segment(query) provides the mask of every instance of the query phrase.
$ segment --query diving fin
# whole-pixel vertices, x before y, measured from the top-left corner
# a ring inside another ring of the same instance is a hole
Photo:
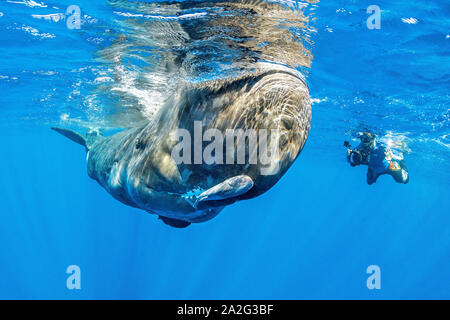
[[[192,223],[182,220],[175,219],[162,216],[159,216],[159,220],[160,219],[166,224],[173,227],[178,228],[185,228],[191,224]]]
[[[196,208],[200,202],[214,200],[222,200],[234,198],[239,196],[247,192],[253,187],[254,183],[250,177],[246,175],[238,175],[230,178],[210,188],[202,193],[196,197],[193,207]]]

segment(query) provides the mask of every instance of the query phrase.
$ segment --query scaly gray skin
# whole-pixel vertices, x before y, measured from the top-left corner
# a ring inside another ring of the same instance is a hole
[[[54,129],[73,140],[82,144],[78,139],[86,141],[88,174],[118,200],[126,204],[158,215],[168,224],[178,227],[184,227],[193,222],[207,221],[217,215],[225,206],[240,200],[256,197],[271,188],[281,177],[295,160],[306,141],[310,126],[311,111],[308,89],[305,83],[296,72],[289,69],[279,68],[265,69],[233,79],[207,82],[185,88],[172,97],[171,101],[160,111],[155,121],[148,122],[140,127],[126,130],[108,137],[89,135],[85,137],[64,129]],[[226,129],[278,129],[281,135],[279,143],[279,159],[280,169],[275,175],[261,175],[261,164],[225,164],[221,165],[191,164],[176,164],[171,155],[172,149],[179,141],[173,137],[174,130],[180,128],[188,129],[193,137],[194,121],[203,121],[203,132],[209,128],[216,128],[224,133]],[[198,188],[206,191],[196,199],[189,198],[187,194]]]

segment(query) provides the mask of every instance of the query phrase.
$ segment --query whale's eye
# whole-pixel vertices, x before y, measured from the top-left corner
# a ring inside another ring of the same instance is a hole
[[[135,141],[135,148],[138,150],[144,149],[144,145],[145,146],[143,142],[142,143],[138,137]]]

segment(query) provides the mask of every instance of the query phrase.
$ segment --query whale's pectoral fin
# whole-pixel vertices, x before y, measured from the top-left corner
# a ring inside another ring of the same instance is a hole
[[[191,224],[192,223],[182,220],[175,219],[162,216],[159,216],[159,220],[160,219],[166,224],[173,227],[178,228],[185,228]]]
[[[72,130],[54,127],[51,128],[51,129],[63,135],[73,141],[87,148],[86,137],[77,132]]]
[[[86,135],[83,135],[73,130],[55,127],[52,127],[51,129],[63,135],[73,141],[83,146],[88,150],[89,150],[94,143],[95,142],[100,139],[104,138],[99,130],[89,130]]]
[[[241,175],[232,177],[210,188],[197,196],[193,205],[196,209],[201,202],[210,201],[233,200],[232,198],[235,198],[249,191],[253,187],[254,183],[250,177],[246,175]],[[235,201],[226,201],[231,203]]]

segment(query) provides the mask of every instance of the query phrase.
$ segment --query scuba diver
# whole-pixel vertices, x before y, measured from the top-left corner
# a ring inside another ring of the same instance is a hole
[[[347,147],[347,160],[351,166],[366,165],[368,166],[367,177],[367,183],[370,185],[376,182],[379,176],[384,174],[388,174],[392,176],[396,182],[406,184],[409,180],[409,176],[407,168],[402,156],[398,156],[394,155],[390,147],[382,144],[377,144],[375,135],[368,132],[359,133],[359,138],[361,142],[358,146],[352,149],[352,148],[348,141],[344,141],[344,146]]]

